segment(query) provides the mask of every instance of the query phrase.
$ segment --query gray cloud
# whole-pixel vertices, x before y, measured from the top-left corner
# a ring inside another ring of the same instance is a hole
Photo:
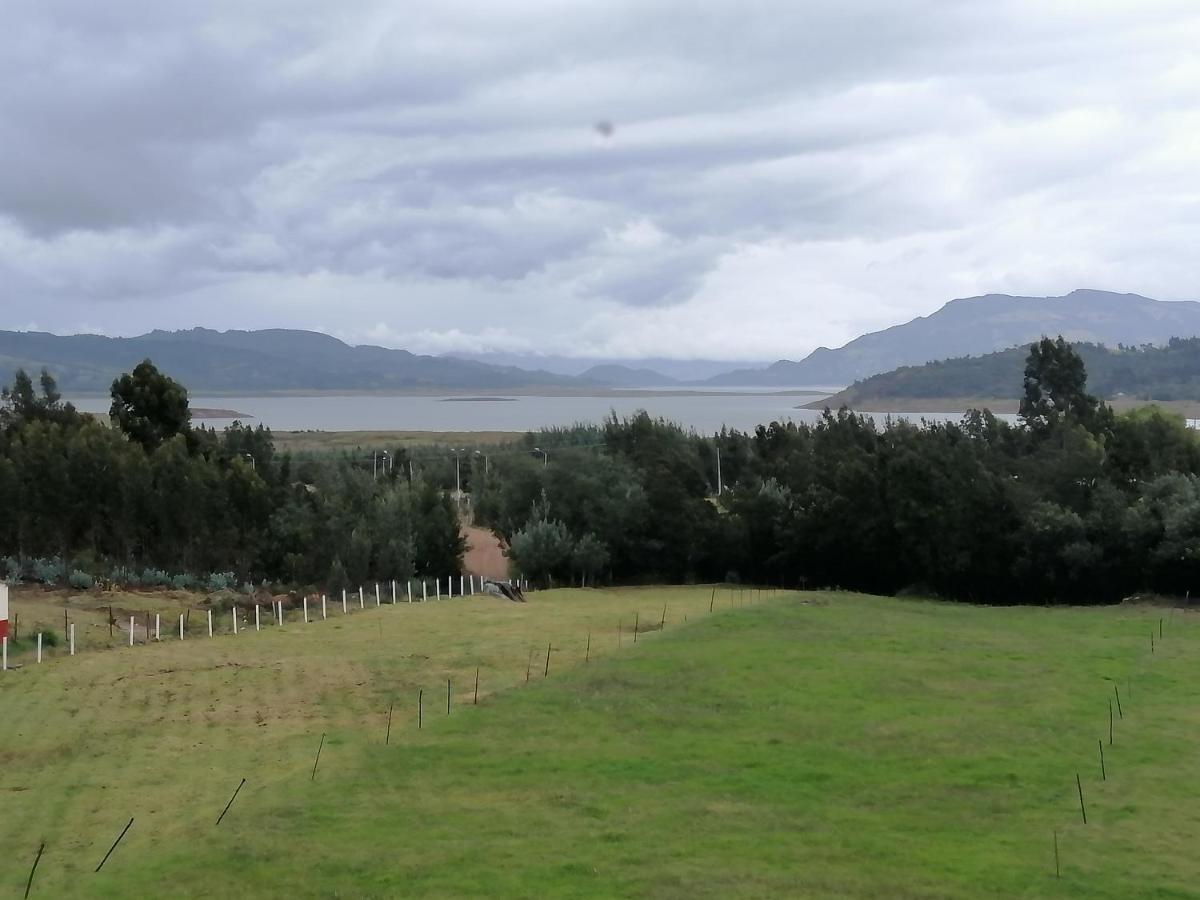
[[[150,6],[125,0],[9,0],[0,71],[0,327],[89,328],[118,333],[191,325],[323,327],[340,335],[433,350],[528,346],[566,353],[657,354],[774,358],[849,339],[860,331],[931,311],[950,297],[994,290],[1054,294],[1085,284],[1179,299],[1195,294],[1200,77],[1192,50],[1200,36],[1200,13],[1192,2],[912,2],[704,4],[638,2],[561,5],[542,2],[336,5],[317,0]]]

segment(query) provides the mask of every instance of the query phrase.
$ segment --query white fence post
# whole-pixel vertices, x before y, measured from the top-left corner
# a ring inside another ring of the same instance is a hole
[[[436,599],[439,600],[441,599],[440,584],[440,577],[435,579],[435,583]]]
[[[132,615],[129,620],[129,646],[134,646],[134,627],[135,621]]]
[[[425,602],[427,599],[427,588],[426,583],[424,579],[422,579],[422,602]]]
[[[235,603],[232,607],[233,635],[238,635],[238,623],[237,608]]]
[[[308,600],[306,595],[303,599],[303,604],[304,620],[305,624],[309,624],[308,604]]]
[[[360,608],[361,609],[365,608],[364,593],[363,588],[360,584],[359,592]]]
[[[391,601],[394,606],[397,601],[396,585],[396,581],[392,579],[391,584]]]
[[[377,607],[381,605],[380,588],[379,583],[375,583],[375,596]]]
[[[283,610],[282,601],[276,601],[277,615],[277,625],[282,628],[283,620]]]
[[[161,641],[161,614],[156,613],[155,618],[155,641]]]
[[[347,594],[346,589],[343,589],[342,594],[342,600],[343,612],[344,614],[348,612],[347,607]]]
[[[464,588],[465,580],[464,576],[460,574],[460,597],[464,596],[465,592]]]
[[[256,631],[261,631],[261,612],[259,604],[255,603],[255,623]]]
[[[213,618],[212,611],[211,608],[208,612],[208,632],[210,639],[213,635]]]
[[[39,632],[37,635],[37,662],[39,665],[42,661],[42,633]]]
[[[181,614],[179,620],[179,636],[181,641],[184,640],[184,628],[185,618],[184,614]]]
[[[322,594],[322,620],[327,619],[327,598],[325,594]]]
[[[406,582],[407,596],[407,600],[409,604],[413,602],[411,579]]]
[[[74,656],[75,654],[75,624],[73,621],[69,626],[68,632],[69,640],[69,655]]]

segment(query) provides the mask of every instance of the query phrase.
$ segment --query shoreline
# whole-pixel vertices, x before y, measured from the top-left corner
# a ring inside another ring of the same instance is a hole
[[[587,388],[543,387],[532,386],[498,389],[486,386],[475,387],[394,389],[378,390],[319,390],[253,391],[189,390],[189,397],[195,399],[216,398],[326,398],[349,397],[421,397],[478,398],[486,392],[493,392],[497,396],[526,397],[564,397],[623,398],[689,396],[777,396],[822,397],[829,396],[832,391],[800,387],[787,387],[773,388],[765,385],[762,389],[736,388],[720,390],[709,388]],[[62,391],[65,400],[107,398],[111,395],[105,391]]]

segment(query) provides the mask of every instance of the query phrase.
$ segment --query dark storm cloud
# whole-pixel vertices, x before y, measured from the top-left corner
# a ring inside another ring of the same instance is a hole
[[[826,343],[930,309],[951,296],[990,290],[1053,292],[1089,284],[1183,297],[1199,275],[1184,250],[1194,225],[1197,70],[1189,49],[1200,36],[1200,16],[1192,3],[1030,2],[684,3],[438,3],[219,2],[206,4],[9,0],[0,50],[0,304],[0,327],[98,328],[123,333],[157,325],[297,325],[439,350],[486,340],[540,342],[568,352],[622,352],[689,330],[697,355],[796,355],[796,339]],[[1128,229],[1157,222],[1158,244],[1129,239]]]

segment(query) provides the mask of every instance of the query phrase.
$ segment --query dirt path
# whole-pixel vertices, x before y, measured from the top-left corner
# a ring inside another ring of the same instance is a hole
[[[464,566],[468,573],[494,579],[503,579],[508,577],[508,559],[504,555],[502,546],[498,538],[488,529],[464,525],[461,530],[467,541],[467,547],[464,557]]]

